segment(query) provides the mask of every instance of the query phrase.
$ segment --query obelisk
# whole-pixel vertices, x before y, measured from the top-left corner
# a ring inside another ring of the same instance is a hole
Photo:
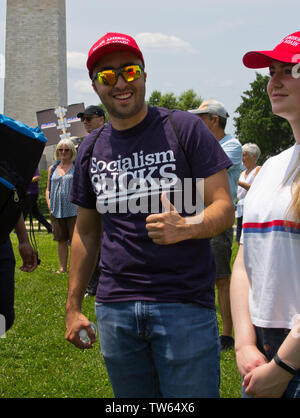
[[[67,74],[66,51],[66,13],[65,0],[7,0],[6,35],[5,68],[4,101],[4,113],[8,116],[21,121],[32,127],[37,126],[36,112],[47,109],[54,108],[59,105],[67,107]]]

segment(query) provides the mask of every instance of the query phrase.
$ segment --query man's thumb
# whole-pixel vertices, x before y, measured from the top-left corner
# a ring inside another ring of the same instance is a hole
[[[165,190],[161,195],[161,199],[162,205],[166,213],[167,212],[177,212],[175,207],[174,206],[169,200],[167,197]]]

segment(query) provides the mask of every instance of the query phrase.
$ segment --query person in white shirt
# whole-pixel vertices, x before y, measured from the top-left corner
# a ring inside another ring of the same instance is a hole
[[[238,180],[237,198],[238,200],[236,208],[237,217],[236,240],[239,244],[242,229],[243,211],[244,200],[249,189],[251,185],[259,171],[261,167],[256,164],[261,154],[259,147],[254,143],[247,143],[242,146],[242,162],[245,169],[240,173],[239,182]]]
[[[243,389],[246,396],[263,397],[300,397],[300,226],[300,32],[296,32],[284,38],[282,42],[270,51],[254,51],[246,53],[242,61],[248,68],[259,68],[270,67],[270,78],[267,89],[273,113],[285,118],[290,124],[295,138],[295,145],[270,159],[262,166],[244,201],[243,228],[240,247],[233,268],[231,284],[231,305],[235,336],[235,348],[238,369],[243,379]]]

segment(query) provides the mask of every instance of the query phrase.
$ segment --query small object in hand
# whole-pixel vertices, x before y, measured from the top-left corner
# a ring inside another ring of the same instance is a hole
[[[88,343],[90,342],[90,338],[89,338],[87,330],[84,328],[80,330],[79,333],[80,340],[84,343]],[[97,329],[96,325],[92,322],[91,321],[90,325],[95,335],[96,337],[97,335]]]

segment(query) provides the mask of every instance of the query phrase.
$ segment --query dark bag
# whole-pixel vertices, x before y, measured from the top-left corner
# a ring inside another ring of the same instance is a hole
[[[1,146],[0,165],[0,244],[5,243],[16,224],[20,216],[22,211],[27,190],[40,160],[47,140],[46,139],[39,127],[31,128],[21,122],[12,119],[4,115],[0,114],[0,141]]]
[[[56,161],[58,162],[54,163],[51,169],[49,179],[49,195],[50,197],[51,187],[52,177],[54,173],[54,172],[60,163],[60,161]]]

